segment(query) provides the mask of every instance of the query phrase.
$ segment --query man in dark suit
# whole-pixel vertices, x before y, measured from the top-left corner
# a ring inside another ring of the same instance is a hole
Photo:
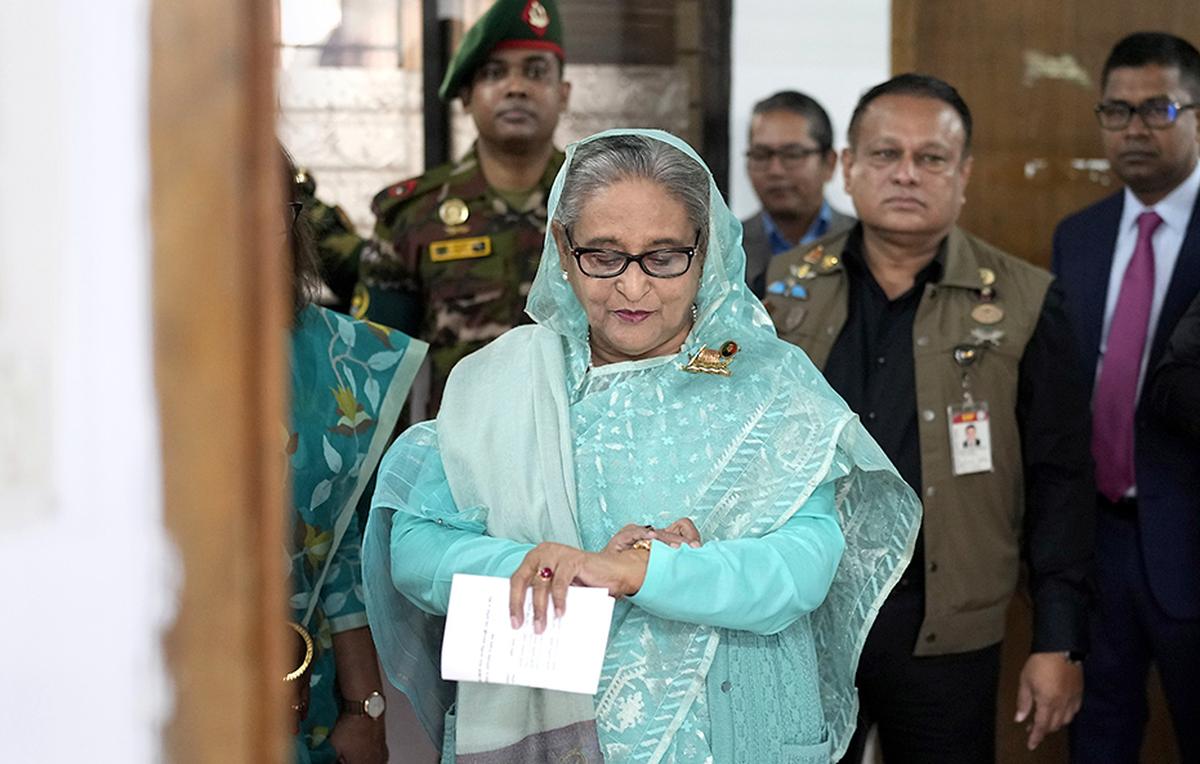
[[[833,131],[828,115],[817,101],[797,91],[781,91],[756,104],[752,113],[749,138],[750,146],[746,153],[748,175],[763,209],[744,221],[744,246],[747,258],[746,282],[760,299],[765,293],[767,268],[772,256],[822,237],[843,232],[854,226],[853,218],[833,210],[824,197],[823,189],[834,173],[838,157],[832,147]]]
[[[1052,269],[1058,276],[1092,382],[1093,440],[1098,496],[1096,559],[1097,606],[1092,618],[1091,650],[1085,662],[1085,700],[1072,728],[1072,761],[1137,762],[1147,714],[1145,688],[1149,663],[1156,663],[1174,723],[1182,761],[1200,761],[1200,474],[1191,448],[1148,410],[1145,380],[1156,366],[1175,325],[1200,288],[1200,216],[1196,212],[1200,179],[1197,112],[1200,100],[1200,53],[1186,41],[1166,33],[1137,33],[1117,42],[1103,68],[1101,103],[1096,107],[1107,158],[1127,188],[1063,220],[1055,231]]]

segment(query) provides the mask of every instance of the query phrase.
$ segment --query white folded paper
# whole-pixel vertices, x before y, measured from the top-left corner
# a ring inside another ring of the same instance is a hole
[[[533,630],[532,592],[527,590],[524,621],[520,629],[513,630],[509,613],[509,578],[457,574],[453,576],[441,656],[442,678],[448,680],[508,684],[587,694],[597,693],[615,600],[602,588],[569,586],[566,611],[561,618],[555,618],[551,600],[545,632],[537,636]]]

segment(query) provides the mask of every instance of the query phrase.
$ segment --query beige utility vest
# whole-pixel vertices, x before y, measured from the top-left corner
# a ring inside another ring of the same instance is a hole
[[[944,271],[940,282],[926,285],[914,319],[912,338],[923,485],[925,574],[925,615],[914,654],[933,655],[980,649],[1003,639],[1007,606],[1017,583],[1025,497],[1020,436],[1016,416],[1019,364],[1039,316],[1052,275],[955,228],[944,243]],[[781,337],[803,348],[822,370],[847,318],[848,280],[840,258],[849,234],[843,233],[774,257],[766,282],[785,294],[768,294],[766,302]],[[964,402],[964,371],[975,403],[988,403],[992,446],[993,472],[953,476],[948,408]],[[954,360],[955,346],[973,344],[990,335],[995,341],[966,369]],[[993,323],[982,323],[997,316],[993,308],[971,315],[982,303],[986,280],[995,292],[989,304],[1000,309],[1003,317]]]

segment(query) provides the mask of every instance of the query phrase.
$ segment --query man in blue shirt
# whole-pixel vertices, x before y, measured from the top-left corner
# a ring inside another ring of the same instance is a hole
[[[748,175],[763,209],[744,221],[744,245],[747,257],[746,282],[760,299],[765,293],[765,274],[772,256],[822,237],[848,230],[855,219],[833,210],[824,198],[823,190],[836,168],[837,157],[832,145],[832,128],[828,115],[817,101],[797,91],[781,91],[756,104],[752,113],[749,140],[750,146],[746,153]]]

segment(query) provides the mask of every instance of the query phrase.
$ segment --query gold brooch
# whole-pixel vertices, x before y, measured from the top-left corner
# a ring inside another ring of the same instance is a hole
[[[710,349],[703,345],[683,368],[683,370],[694,373],[703,373],[730,376],[729,365],[739,350],[736,342],[729,340],[722,344],[719,350]]]

